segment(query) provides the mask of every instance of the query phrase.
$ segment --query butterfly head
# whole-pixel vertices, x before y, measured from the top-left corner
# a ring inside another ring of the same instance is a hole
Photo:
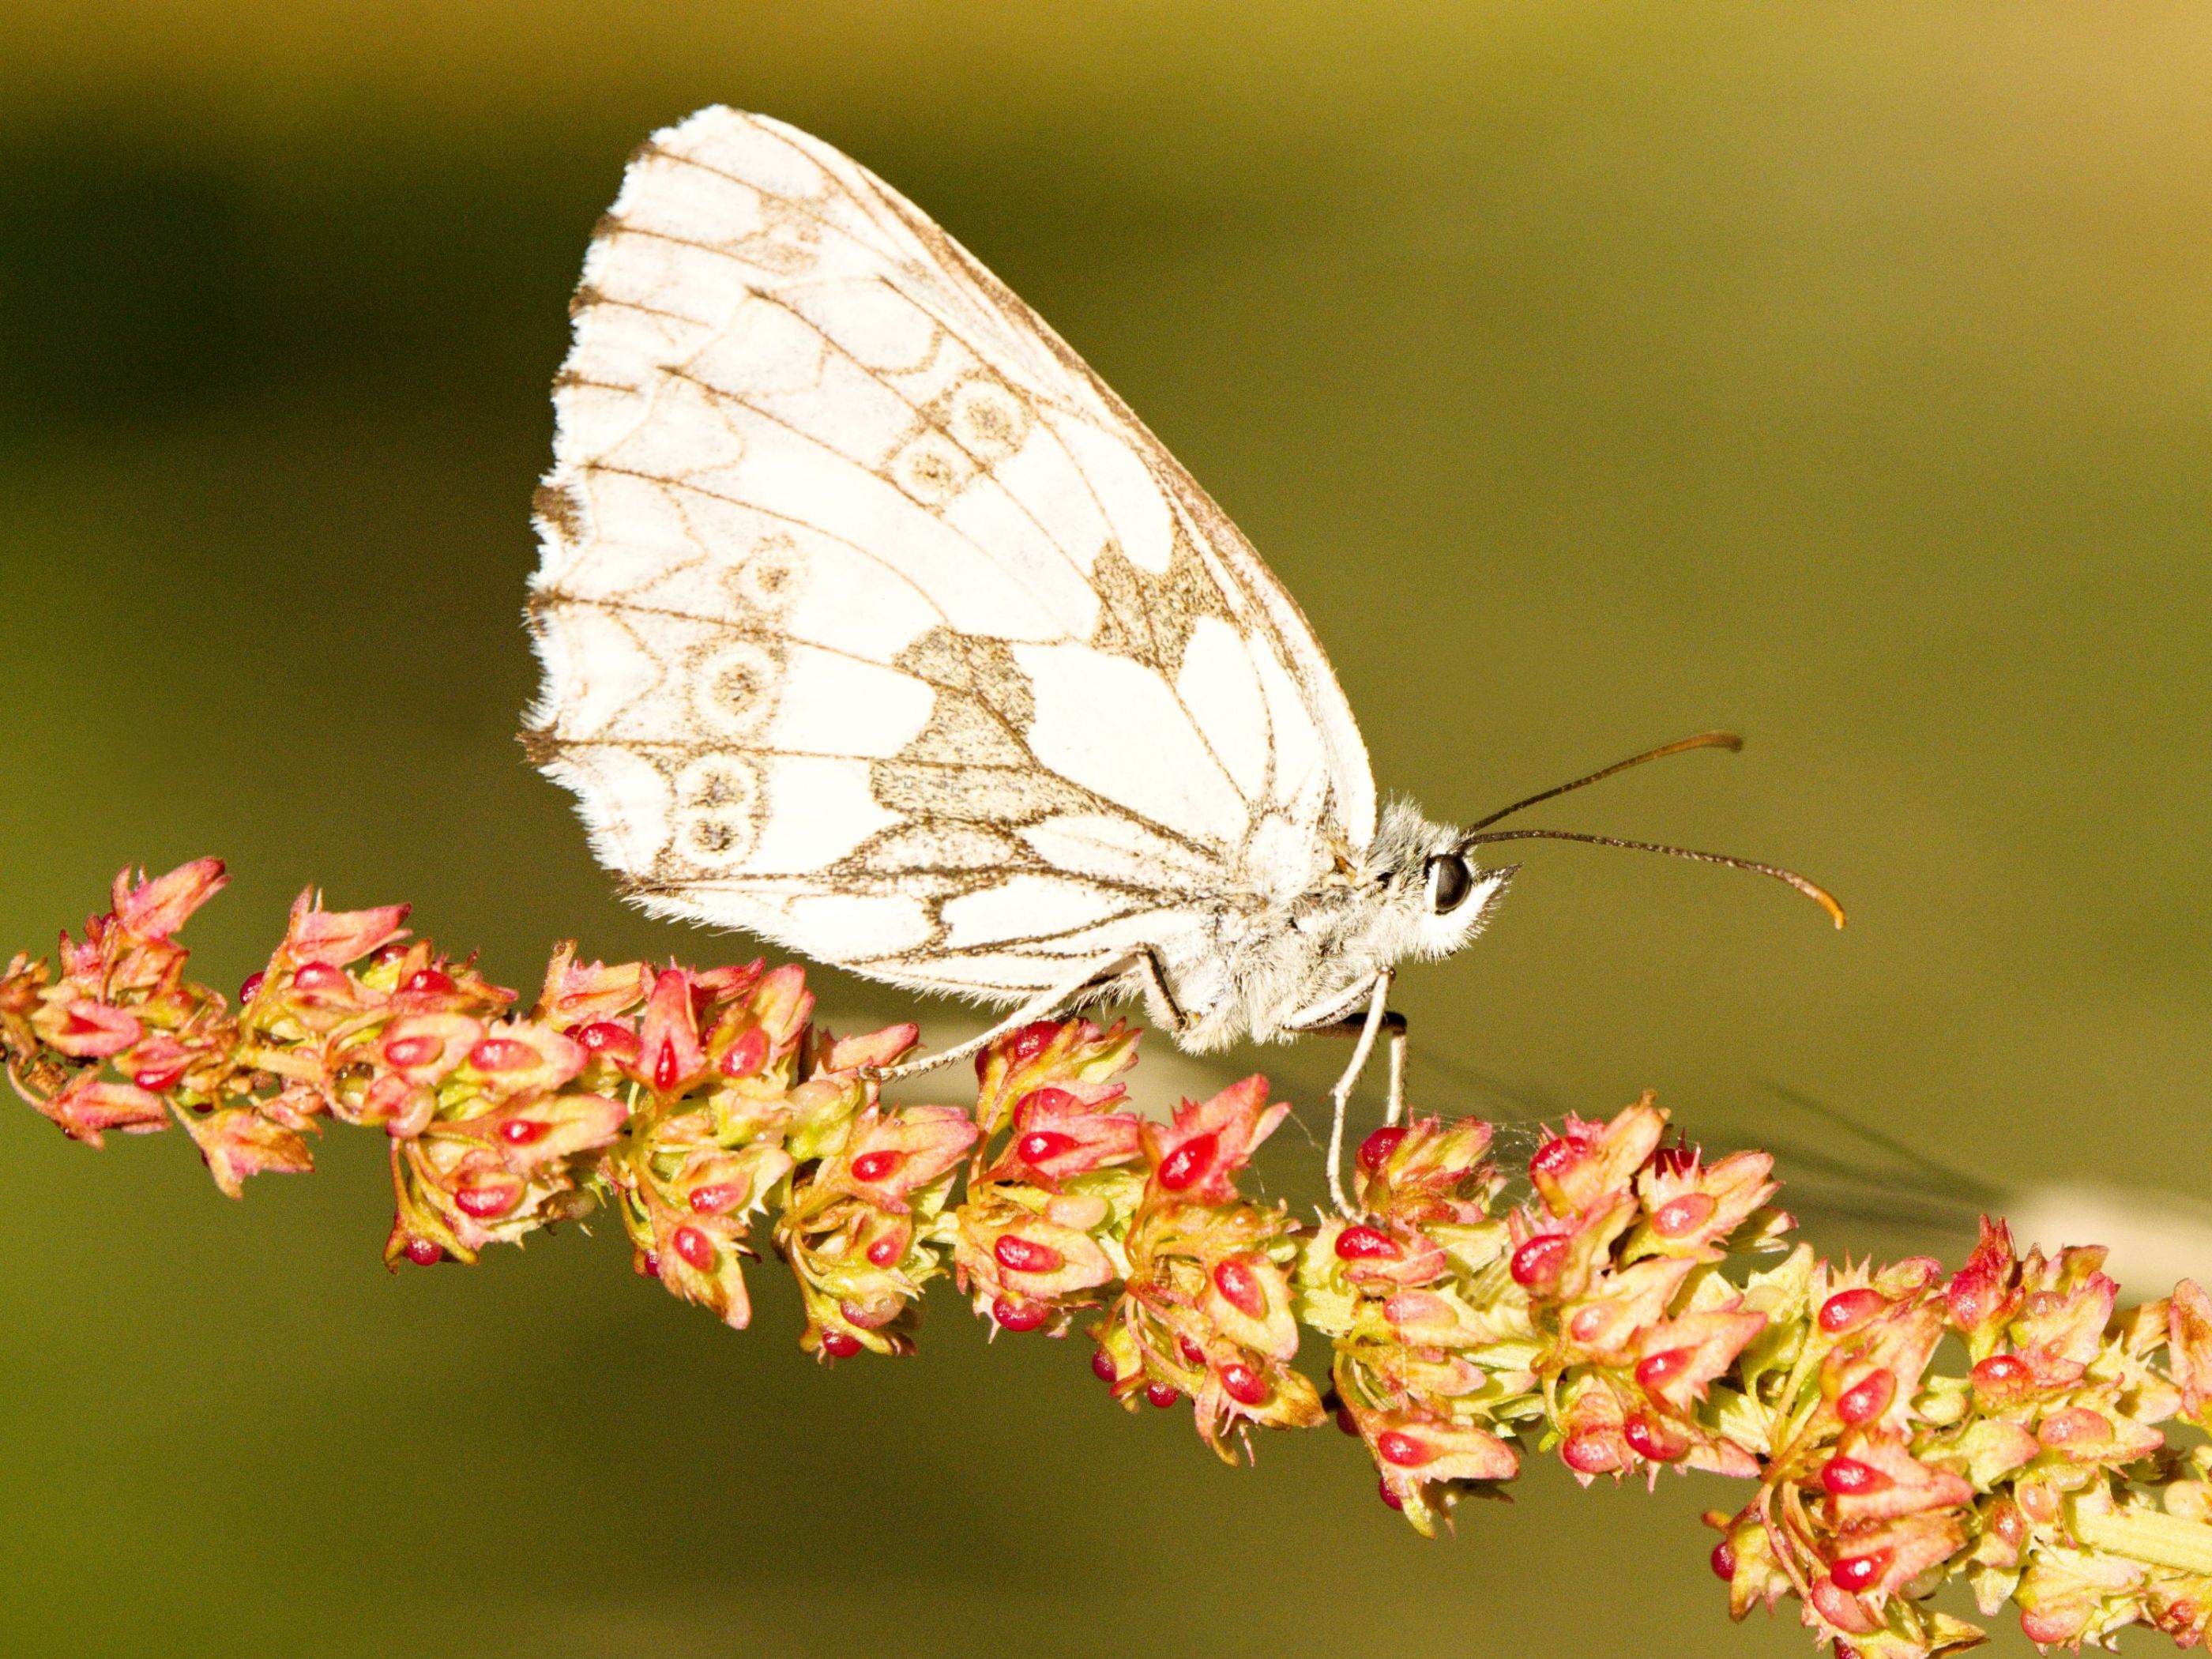
[[[1459,830],[1428,820],[1408,803],[1395,800],[1386,805],[1367,860],[1367,875],[1382,896],[1374,922],[1378,932],[1389,935],[1376,955],[1385,960],[1437,958],[1456,951],[1487,925],[1517,866],[1484,866],[1462,845]]]

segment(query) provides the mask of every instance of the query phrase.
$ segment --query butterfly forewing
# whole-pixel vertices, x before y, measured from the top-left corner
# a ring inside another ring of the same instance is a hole
[[[1047,989],[1085,962],[1214,925],[1224,915],[1291,894],[1374,833],[1373,787],[1351,713],[1304,619],[1232,525],[1068,348],[921,213],[837,151],[775,122],[715,108],[659,134],[637,155],[587,258],[571,355],[557,384],[556,461],[538,500],[544,556],[532,611],[546,678],[530,735],[535,757],[578,793],[599,854],[651,908],[745,927],[811,955],[887,978],[994,996]]]

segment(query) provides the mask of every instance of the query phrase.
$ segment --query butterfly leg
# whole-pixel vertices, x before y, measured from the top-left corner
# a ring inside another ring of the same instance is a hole
[[[1171,1036],[1180,1036],[1187,1019],[1167,984],[1162,967],[1150,946],[1142,946],[1116,956],[1101,957],[1069,981],[1036,997],[978,1036],[951,1048],[891,1066],[863,1068],[863,1075],[880,1083],[920,1075],[975,1054],[1024,1024],[1055,1017],[1085,1000],[1086,994],[1110,985],[1133,972],[1141,973],[1157,998],[1156,1009],[1169,1016],[1163,1023]]]
[[[1349,1063],[1331,1091],[1332,1115],[1327,1170],[1331,1200],[1337,1211],[1348,1220],[1357,1217],[1346,1195],[1341,1179],[1342,1146],[1349,1097],[1372,1054],[1377,1038],[1388,1026],[1391,1030],[1391,1121],[1395,1121],[1401,1101],[1405,1023],[1401,1016],[1394,1015],[1386,1006],[1394,975],[1388,969],[1379,971],[1372,981],[1365,1015],[1356,1023],[1348,1019],[1321,1029],[1356,1035],[1355,1049]]]

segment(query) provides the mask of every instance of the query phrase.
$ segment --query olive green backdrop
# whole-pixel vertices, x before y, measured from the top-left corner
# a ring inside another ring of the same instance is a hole
[[[1717,1139],[1793,1146],[1785,1174],[1873,1158],[1875,1181],[1808,1212],[1820,1237],[1952,1252],[1975,1188],[2086,1182],[2186,1199],[2208,1186],[2208,465],[2212,442],[2212,22],[2199,6],[1511,3],[1401,6],[425,3],[17,3],[0,33],[0,946],[47,947],[123,862],[224,854],[237,881],[192,932],[218,984],[254,966],[306,882],[340,905],[411,899],[419,926],[526,985],[556,936],[599,952],[727,956],[743,946],[625,913],[591,865],[563,795],[526,770],[511,735],[534,678],[518,619],[568,286],[630,146],[714,99],[776,112],[848,147],[951,227],[1085,351],[1240,520],[1311,614],[1364,722],[1380,782],[1463,816],[1684,731],[1730,723],[1753,738],[1741,759],[1692,757],[1563,804],[1541,820],[1784,859],[1834,884],[1856,917],[1842,936],[1781,888],[1703,867],[1537,847],[1495,931],[1462,959],[1407,975],[1421,1102],[1440,1109],[1612,1110],[1648,1085]],[[1264,1443],[1255,1471],[1218,1468],[1178,1413],[1109,1411],[1076,1344],[998,1343],[940,1297],[918,1360],[818,1370],[796,1351],[794,1299],[764,1265],[755,1329],[734,1334],[631,1278],[618,1240],[569,1232],[465,1272],[382,1272],[387,1200],[373,1136],[333,1133],[320,1173],[222,1200],[180,1142],[78,1149],[13,1107],[0,1120],[0,1650],[32,1655],[808,1655],[1798,1654],[1792,1624],[1726,1625],[1696,1511],[1735,1499],[1710,1478],[1588,1494],[1535,1459],[1514,1504],[1463,1510],[1456,1541],[1425,1545],[1378,1505],[1359,1454],[1332,1432]],[[1929,1185],[1784,1099],[1784,1089],[1885,1129],[1967,1178]],[[1290,1129],[1264,1164],[1272,1190],[1310,1198],[1313,1154]],[[1264,1057],[1306,1103],[1336,1052]],[[833,1009],[897,1005],[825,980]]]

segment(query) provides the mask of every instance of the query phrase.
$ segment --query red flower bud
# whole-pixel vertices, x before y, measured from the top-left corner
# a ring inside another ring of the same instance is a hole
[[[1711,1569],[1717,1577],[1725,1582],[1731,1582],[1735,1575],[1736,1562],[1732,1542],[1724,1537],[1714,1548],[1710,1558]]]
[[[1431,1444],[1413,1436],[1395,1430],[1383,1431],[1376,1440],[1376,1450],[1383,1461],[1396,1467],[1410,1468],[1418,1468],[1434,1460],[1437,1453]]]
[[[1264,1376],[1240,1361],[1232,1361],[1220,1368],[1219,1377],[1223,1390],[1232,1399],[1248,1407],[1257,1407],[1269,1396],[1271,1389]]]
[[[1024,1161],[1032,1164],[1041,1164],[1066,1153],[1076,1146],[1073,1137],[1060,1132],[1041,1130],[1032,1132],[1019,1137],[1017,1145],[1018,1156]]]
[[[1557,1175],[1571,1166],[1587,1152],[1589,1144],[1579,1137],[1562,1136],[1547,1140],[1530,1159],[1531,1174]]]
[[[1111,1354],[1103,1346],[1095,1349],[1090,1363],[1093,1373],[1100,1381],[1111,1384],[1118,1381],[1118,1367]]]
[[[1381,1166],[1402,1142],[1408,1132],[1405,1127],[1392,1126],[1376,1129],[1363,1140],[1358,1153],[1358,1161],[1361,1168],[1371,1173]]]
[[[1334,1409],[1334,1420],[1340,1431],[1349,1437],[1358,1437],[1360,1431],[1356,1418],[1347,1406],[1339,1404]]]
[[[1651,1216],[1652,1229],[1664,1238],[1678,1238],[1695,1231],[1705,1224],[1717,1208],[1717,1202],[1711,1194],[1699,1192],[1684,1194],[1663,1205]]]
[[[1156,1407],[1165,1408],[1173,1406],[1180,1397],[1180,1391],[1171,1384],[1156,1382],[1147,1385],[1145,1390],[1146,1398]]]
[[[445,994],[453,992],[457,988],[456,983],[450,975],[435,968],[424,968],[410,975],[400,988],[404,992],[423,994]]]
[[[887,1234],[872,1241],[866,1249],[866,1255],[870,1262],[878,1267],[889,1268],[900,1261],[904,1254],[904,1242],[898,1234]]]
[[[1690,1444],[1686,1437],[1644,1413],[1638,1413],[1628,1418],[1623,1426],[1622,1436],[1637,1454],[1657,1463],[1672,1463],[1686,1455]]]
[[[592,1054],[600,1054],[612,1048],[618,1052],[635,1044],[635,1032],[627,1025],[611,1020],[602,1020],[588,1024],[569,1031],[568,1035]]]
[[[1638,1362],[1633,1371],[1636,1382],[1648,1392],[1656,1395],[1670,1385],[1697,1358],[1697,1349],[1692,1346],[1662,1351],[1646,1357]]]
[[[247,976],[240,987],[239,1000],[241,1004],[252,1001],[265,982],[266,975],[265,970],[256,972]]]
[[[834,1358],[850,1358],[861,1351],[863,1346],[860,1340],[848,1332],[835,1328],[823,1331],[820,1341],[821,1350]]]
[[[992,1308],[992,1316],[1000,1327],[1011,1332],[1020,1333],[1032,1330],[1044,1323],[1050,1310],[1042,1303],[1019,1301],[1001,1296],[994,1299]]]
[[[1358,1261],[1400,1259],[1403,1254],[1403,1247],[1386,1232],[1364,1225],[1354,1225],[1346,1228],[1337,1236],[1334,1249],[1338,1258],[1349,1261]]]
[[[1610,1472],[1620,1467],[1620,1455],[1611,1436],[1606,1432],[1585,1431],[1570,1437],[1560,1448],[1560,1455],[1570,1468],[1580,1474],[1593,1474]]]
[[[723,1182],[704,1185],[692,1190],[689,1195],[689,1203],[694,1212],[704,1215],[714,1215],[725,1212],[737,1206],[746,1196],[747,1182]]]
[[[521,1183],[495,1181],[459,1189],[453,1196],[455,1206],[472,1218],[481,1220],[499,1217],[512,1210],[520,1200],[523,1190]]]
[[[1887,1299],[1870,1287],[1858,1287],[1838,1291],[1825,1300],[1817,1314],[1817,1322],[1822,1332],[1832,1336],[1850,1333],[1867,1322],[1888,1307]]]
[[[1218,1262],[1212,1272],[1213,1283],[1224,1298],[1246,1316],[1255,1320],[1264,1318],[1267,1310],[1267,1297],[1262,1279],[1248,1261],[1234,1257]]]
[[[1188,1336],[1177,1334],[1176,1341],[1179,1353],[1187,1364],[1196,1366],[1205,1364],[1204,1350]]]
[[[524,1118],[508,1119],[500,1124],[497,1132],[501,1139],[509,1144],[519,1146],[531,1145],[542,1139],[550,1132],[552,1126],[545,1121]]]
[[[1218,1153],[1218,1138],[1208,1133],[1196,1136],[1181,1145],[1161,1163],[1158,1176],[1161,1187],[1171,1192],[1187,1189],[1202,1177]]]
[[[880,1150],[862,1154],[852,1162],[851,1171],[854,1179],[865,1184],[878,1183],[890,1177],[905,1160],[906,1153],[895,1150]]]
[[[435,1265],[444,1258],[444,1252],[441,1247],[433,1240],[419,1237],[410,1237],[404,1248],[404,1254],[409,1261],[420,1267],[428,1267]]]
[[[2028,1380],[2032,1374],[2026,1363],[2012,1354],[1994,1354],[1982,1360],[1972,1368],[1970,1377],[1976,1386],[1984,1388],[2011,1386]]]
[[[676,1229],[671,1242],[677,1253],[689,1266],[702,1273],[712,1272],[716,1253],[712,1242],[703,1231],[689,1224]]]
[[[1012,1035],[1006,1045],[1010,1060],[1018,1064],[1032,1060],[1049,1044],[1060,1029],[1060,1023],[1049,1020],[1042,1020],[1026,1025]]]
[[[1010,1271],[1034,1274],[1046,1274],[1058,1271],[1065,1262],[1061,1252],[1052,1247],[1013,1233],[1000,1235],[994,1244],[993,1253],[1000,1265]]]
[[[427,1065],[436,1060],[443,1051],[443,1039],[433,1035],[422,1034],[413,1036],[404,1036],[389,1040],[382,1047],[383,1058],[396,1067],[409,1068]]]
[[[1571,1243],[1565,1235],[1550,1234],[1536,1236],[1524,1242],[1515,1251],[1510,1263],[1510,1272],[1516,1283],[1532,1290],[1552,1280],[1556,1275]]]
[[[757,1073],[767,1061],[769,1045],[765,1029],[754,1027],[743,1033],[723,1056],[719,1064],[724,1075],[734,1079],[742,1079]]]
[[[653,1070],[653,1082],[655,1090],[665,1092],[672,1088],[679,1074],[680,1062],[672,1039],[664,1038],[655,1058]]]
[[[1893,1551],[1884,1548],[1837,1561],[1832,1567],[1830,1575],[1839,1589],[1856,1595],[1878,1582],[1887,1570],[1893,1559]]]
[[[1837,1415],[1844,1424],[1856,1425],[1879,1416],[1890,1404],[1895,1394],[1896,1380],[1893,1373],[1886,1370],[1877,1370],[1838,1397],[1836,1404]]]
[[[348,977],[342,968],[319,962],[309,962],[301,965],[295,972],[293,981],[295,988],[309,992],[333,989],[344,986]]]
[[[1870,1465],[1847,1456],[1838,1455],[1831,1458],[1820,1471],[1820,1481],[1827,1492],[1839,1496],[1878,1493],[1894,1485],[1892,1477]]]
[[[504,1038],[487,1037],[476,1043],[468,1053],[468,1062],[477,1072],[493,1073],[524,1068],[536,1064],[540,1058],[538,1051],[528,1043]]]
[[[1388,1507],[1395,1511],[1403,1511],[1403,1500],[1392,1488],[1386,1476],[1378,1482],[1378,1492],[1381,1501]]]

